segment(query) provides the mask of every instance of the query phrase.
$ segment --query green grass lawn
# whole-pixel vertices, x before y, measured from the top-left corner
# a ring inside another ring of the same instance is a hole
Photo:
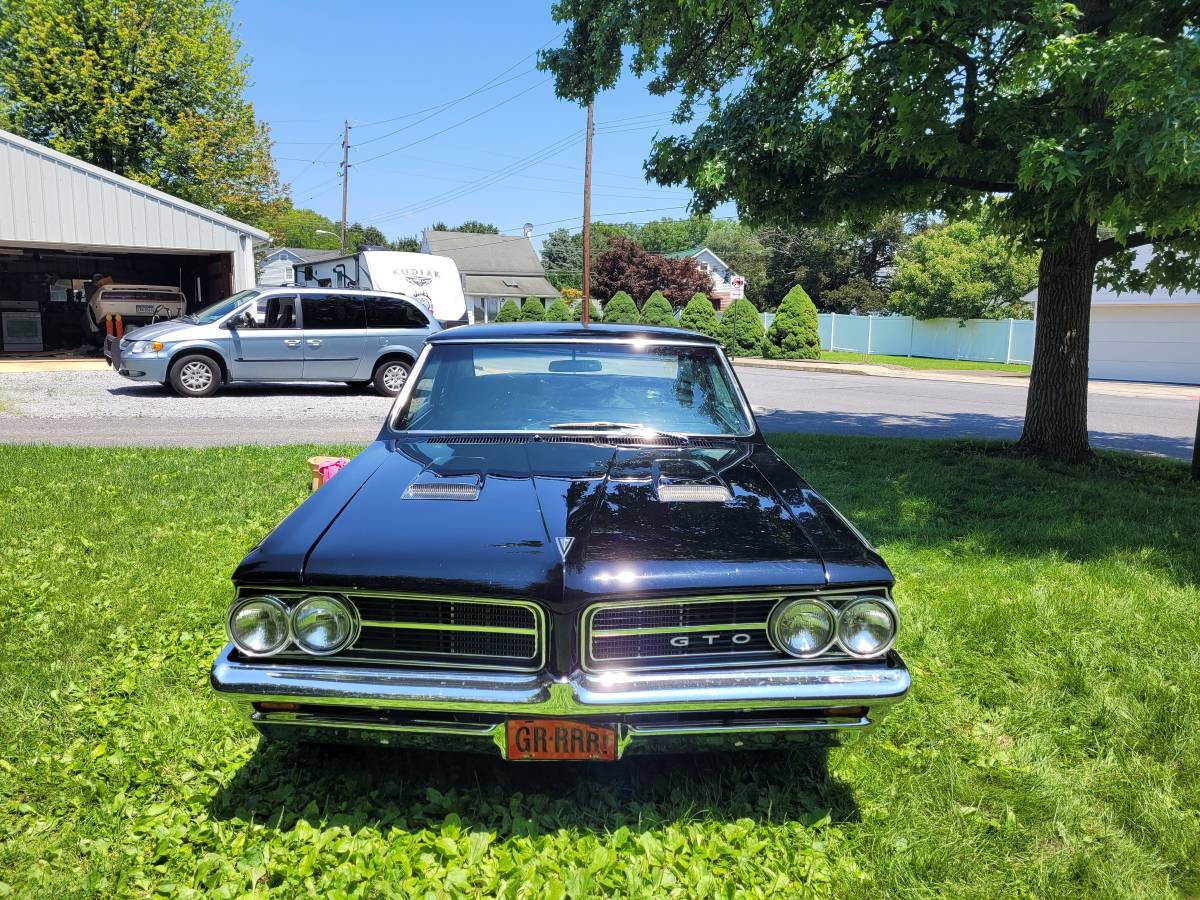
[[[1000,371],[1028,375],[1031,367],[1025,364],[1010,364],[993,362],[882,355],[871,355],[847,351],[821,351],[821,360],[826,361],[899,366],[915,369],[934,370]]]
[[[780,754],[631,759],[617,765],[549,767],[363,749],[305,750],[267,744],[207,686],[207,670],[221,643],[229,573],[244,551],[304,496],[310,447],[141,451],[2,447],[0,569],[0,892],[35,897],[188,895],[459,896],[721,896],[1165,897],[1200,894],[1200,492],[1179,465],[1111,458],[1088,468],[1041,467],[975,444],[776,435],[780,450],[873,539],[896,570],[902,627],[898,646],[914,672],[914,692],[875,732],[843,747]]]

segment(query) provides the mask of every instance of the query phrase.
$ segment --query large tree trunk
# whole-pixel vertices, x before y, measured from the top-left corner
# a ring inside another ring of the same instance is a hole
[[[1088,354],[1091,299],[1094,281],[1096,235],[1094,227],[1081,225],[1043,250],[1039,270],[1035,344],[1023,434],[1017,446],[1018,452],[1068,462],[1081,462],[1091,457],[1087,429]]]

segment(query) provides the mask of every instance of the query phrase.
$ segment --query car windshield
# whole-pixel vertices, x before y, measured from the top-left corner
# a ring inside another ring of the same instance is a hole
[[[244,303],[260,293],[255,290],[245,290],[207,306],[184,318],[187,320],[199,324],[212,324],[236,309]]]
[[[434,343],[393,423],[396,430],[454,432],[503,431],[647,431],[702,435],[747,435],[753,430],[737,387],[715,348],[706,347],[604,343],[523,343],[499,341],[495,343]]]

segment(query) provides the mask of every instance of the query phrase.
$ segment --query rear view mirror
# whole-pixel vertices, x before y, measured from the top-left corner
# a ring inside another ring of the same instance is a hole
[[[568,360],[556,360],[549,363],[548,370],[553,373],[592,373],[602,371],[602,365],[600,360],[592,359],[572,359]]]

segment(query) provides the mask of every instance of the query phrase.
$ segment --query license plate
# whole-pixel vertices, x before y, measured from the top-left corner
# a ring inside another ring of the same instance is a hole
[[[135,314],[140,315],[152,315],[154,311],[155,307],[153,304],[135,304]]]
[[[595,725],[579,721],[560,719],[536,719],[512,718],[507,721],[506,733],[507,755],[508,760],[590,760],[611,761],[616,759],[616,727],[612,725]]]

